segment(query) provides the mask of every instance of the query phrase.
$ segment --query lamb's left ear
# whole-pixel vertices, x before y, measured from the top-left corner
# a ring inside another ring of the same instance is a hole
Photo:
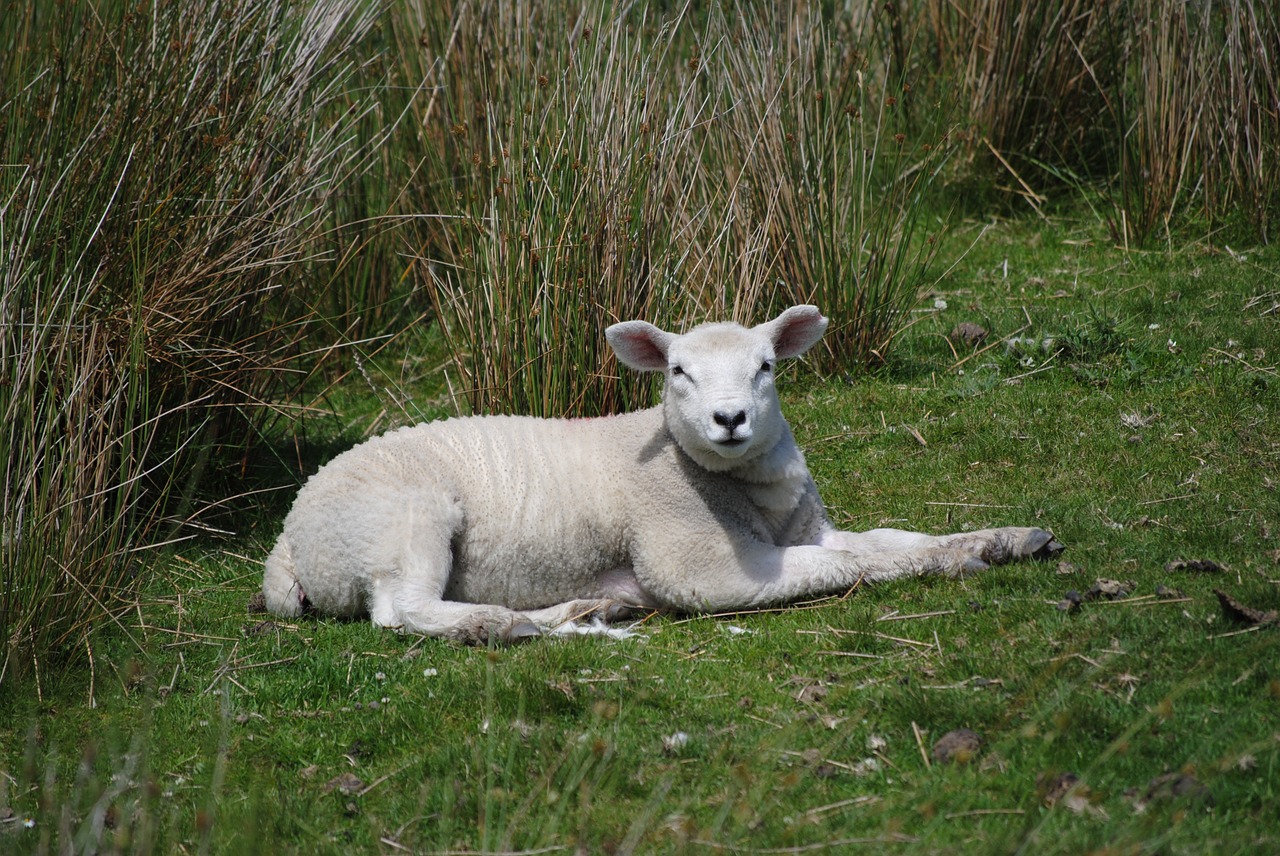
[[[796,357],[804,353],[821,339],[828,325],[828,319],[822,316],[817,307],[810,305],[797,305],[788,309],[776,318],[759,326],[773,340],[776,358],[783,359]]]
[[[637,320],[613,324],[605,330],[606,339],[621,361],[629,367],[642,371],[664,371],[668,368],[667,353],[671,343],[675,336],[649,323]]]

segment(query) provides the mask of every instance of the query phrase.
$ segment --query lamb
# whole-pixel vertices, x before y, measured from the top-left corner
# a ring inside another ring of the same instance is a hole
[[[1007,527],[940,536],[889,529],[855,533],[833,527],[781,409],[775,386],[776,363],[802,354],[820,339],[828,324],[817,308],[802,304],[757,327],[711,322],[680,336],[639,320],[613,324],[605,335],[621,362],[636,370],[664,372],[663,403],[650,409],[594,419],[555,420],[507,416],[470,416],[402,428],[359,444],[322,468],[303,487],[265,564],[263,591],[270,612],[297,617],[307,608],[343,618],[369,616],[376,625],[470,643],[518,643],[586,615],[613,621],[642,609],[700,613],[741,610],[848,591],[857,585],[930,574],[959,575],[1009,561],[1055,555],[1063,546],[1045,529]]]

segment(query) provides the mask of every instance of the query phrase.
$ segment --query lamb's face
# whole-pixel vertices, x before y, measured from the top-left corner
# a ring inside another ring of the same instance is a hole
[[[783,434],[783,419],[774,383],[774,368],[777,359],[772,340],[760,331],[731,324],[705,325],[673,340],[667,352],[664,404],[669,430],[688,454],[708,469],[728,469],[772,449]]]
[[[684,451],[704,468],[720,471],[733,469],[769,453],[787,432],[774,385],[774,370],[777,360],[799,356],[820,339],[828,322],[814,306],[803,305],[790,308],[771,321],[748,329],[733,323],[706,324],[682,336],[667,332],[643,321],[626,321],[608,327],[606,337],[622,362],[640,371],[662,371],[665,375],[664,405],[667,427]]]

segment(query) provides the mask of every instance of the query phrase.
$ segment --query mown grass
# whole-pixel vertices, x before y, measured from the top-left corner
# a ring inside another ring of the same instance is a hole
[[[790,418],[835,518],[850,529],[892,524],[934,532],[1000,524],[1048,525],[1069,545],[1066,568],[1047,563],[999,568],[964,581],[907,581],[777,613],[645,621],[640,640],[546,640],[511,650],[472,649],[380,632],[365,622],[268,622],[244,609],[280,520],[275,510],[237,520],[235,539],[191,547],[163,569],[121,632],[96,635],[89,667],[50,676],[27,698],[8,700],[0,723],[0,843],[15,850],[415,852],[804,852],[855,847],[900,852],[1264,852],[1276,848],[1280,817],[1280,688],[1274,628],[1252,630],[1225,617],[1213,588],[1264,611],[1280,604],[1275,484],[1280,480],[1279,283],[1274,249],[1238,256],[1196,246],[1172,256],[1125,253],[1110,246],[1098,220],[960,227],[953,239],[973,249],[935,288],[883,371],[854,383],[793,368],[786,387]],[[371,383],[343,385],[335,431],[354,434],[439,407],[442,381],[416,356],[366,367]],[[946,766],[924,756],[938,737],[965,726],[986,740],[969,764]],[[1100,577],[1132,583],[1128,597],[1057,609],[1069,590],[1085,591]],[[1167,772],[1192,775],[1212,796],[1154,797],[1137,812],[1154,780]],[[959,321],[981,323],[992,347],[978,353],[945,337]],[[1066,772],[1080,777],[1075,795],[1045,805],[1051,779]],[[1213,574],[1165,569],[1173,559],[1213,559],[1226,569]]]

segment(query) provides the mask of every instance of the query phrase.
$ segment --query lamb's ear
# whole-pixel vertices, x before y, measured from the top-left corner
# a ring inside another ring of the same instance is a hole
[[[776,357],[780,359],[792,358],[801,355],[820,340],[828,325],[828,319],[822,316],[817,307],[810,305],[798,305],[790,308],[771,321],[761,325],[773,341]]]
[[[629,367],[642,371],[664,371],[668,368],[667,355],[671,343],[676,336],[644,321],[628,321],[611,325],[605,332],[607,340],[621,361]]]

